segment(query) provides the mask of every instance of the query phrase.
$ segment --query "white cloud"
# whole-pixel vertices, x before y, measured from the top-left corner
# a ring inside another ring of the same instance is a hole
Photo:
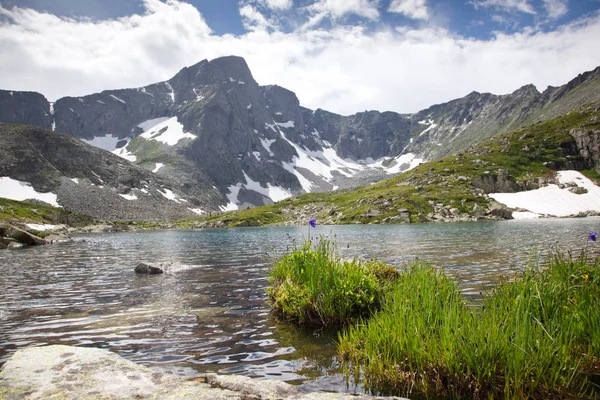
[[[259,10],[255,7],[251,5],[247,4],[239,8],[239,12],[242,17],[244,26],[246,30],[252,31],[257,30],[265,30],[273,26]]]
[[[0,22],[0,89],[39,91],[51,99],[68,95],[83,95],[107,89],[140,86],[169,79],[183,67],[205,59],[234,54],[245,57],[256,80],[263,85],[276,83],[297,93],[303,106],[347,114],[370,109],[412,112],[465,95],[473,90],[502,94],[512,92],[524,84],[532,83],[542,90],[548,85],[562,85],[579,73],[600,66],[600,53],[592,51],[600,34],[600,13],[550,32],[527,31],[511,35],[499,34],[489,41],[456,36],[443,29],[384,29],[374,32],[359,27],[335,26],[329,30],[307,29],[285,33],[274,29],[255,29],[243,35],[215,35],[199,12],[189,4],[174,1],[144,0],[148,11],[143,15],[93,23],[57,17],[29,10],[0,8],[0,21],[9,17],[13,23]]]
[[[292,0],[261,0],[261,3],[266,6],[272,9],[281,10],[286,10],[292,7],[293,3]]]
[[[390,12],[403,14],[410,18],[427,20],[429,17],[427,6],[427,0],[393,0],[388,10]]]
[[[556,19],[561,17],[568,12],[568,0],[543,0],[544,6],[548,15],[549,19]]]
[[[378,20],[380,16],[378,9],[379,0],[317,0],[316,2],[307,8],[312,11],[322,15],[327,15],[335,18],[339,18],[349,14],[353,14],[373,20]]]
[[[477,7],[489,7],[501,9],[505,11],[518,11],[524,13],[532,14],[536,14],[535,10],[528,0],[475,0],[471,3]]]

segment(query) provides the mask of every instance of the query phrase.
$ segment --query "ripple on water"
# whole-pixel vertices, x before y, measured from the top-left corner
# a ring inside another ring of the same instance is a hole
[[[133,361],[186,377],[196,377],[207,372],[238,374],[265,379],[277,379],[299,384],[305,389],[333,391],[346,389],[335,352],[334,336],[311,334],[271,321],[265,292],[270,255],[286,251],[306,233],[305,228],[253,228],[248,229],[148,232],[80,236],[75,242],[0,253],[3,272],[0,276],[0,362],[4,363],[17,348],[50,344],[66,344],[110,349]],[[399,266],[418,257],[444,269],[458,281],[465,295],[476,297],[496,282],[499,274],[509,275],[521,270],[533,259],[544,259],[551,248],[578,249],[588,246],[587,235],[596,229],[600,219],[587,219],[389,226],[365,226],[317,227],[317,233],[336,236],[343,258],[377,259]],[[159,263],[166,273],[159,276],[137,276],[132,269],[140,262]]]

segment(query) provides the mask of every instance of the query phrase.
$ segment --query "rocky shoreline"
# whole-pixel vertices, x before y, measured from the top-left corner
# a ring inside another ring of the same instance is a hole
[[[72,240],[71,234],[96,234],[116,232],[131,232],[155,230],[225,228],[231,227],[222,221],[201,221],[183,226],[176,223],[167,223],[148,226],[134,223],[128,224],[117,224],[106,222],[78,227],[70,227],[66,225],[29,224],[17,223],[12,224],[0,223],[0,249],[18,249],[23,247],[58,243]],[[439,204],[433,206],[435,212],[422,217],[420,223],[453,222],[496,221],[513,219],[513,212],[521,210],[512,210],[496,202],[488,209],[476,208],[468,214],[461,213],[455,208]],[[291,209],[286,211],[286,221],[271,226],[304,226],[310,217],[327,211],[327,217],[318,219],[321,225],[339,225],[339,215],[334,208],[324,206],[320,204],[310,204],[301,209]],[[398,218],[378,220],[375,211],[371,216],[374,220],[368,224],[398,224],[411,223],[408,214],[400,210]],[[540,216],[540,218],[580,218],[600,216],[600,213],[593,211],[575,214],[564,217],[558,217],[550,215]],[[236,225],[235,228],[254,226],[249,224]],[[35,227],[44,229],[38,232]]]
[[[18,350],[0,369],[0,398],[7,400],[40,399],[91,399],[114,400],[118,399],[195,400],[199,399],[214,400],[357,400],[384,399],[365,395],[355,395],[347,393],[330,393],[322,392],[304,393],[294,386],[280,381],[252,379],[248,377],[228,375],[224,376],[209,374],[201,378],[189,380],[143,366],[124,359],[118,355],[107,350],[59,345],[44,346]],[[406,400],[398,397],[387,397],[387,399]]]

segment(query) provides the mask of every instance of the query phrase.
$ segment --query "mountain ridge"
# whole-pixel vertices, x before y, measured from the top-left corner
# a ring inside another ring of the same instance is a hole
[[[367,111],[345,116],[318,109],[303,108],[294,92],[276,85],[259,86],[242,57],[229,56],[200,62],[181,70],[169,80],[138,88],[110,90],[81,97],[64,97],[46,105],[41,94],[0,91],[0,121],[28,123],[68,133],[89,143],[112,151],[172,182],[182,190],[182,195],[193,197],[204,191],[212,193],[200,202],[206,211],[234,209],[271,203],[302,192],[324,191],[373,183],[416,166],[420,162],[463,151],[473,145],[502,133],[564,113],[586,102],[600,100],[600,67],[582,74],[560,87],[549,87],[541,93],[532,85],[526,85],[508,95],[472,92],[465,97],[438,104],[413,114],[401,114],[391,111]]]

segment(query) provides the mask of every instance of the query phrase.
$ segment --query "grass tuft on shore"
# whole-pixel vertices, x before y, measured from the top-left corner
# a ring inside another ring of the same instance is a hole
[[[315,243],[307,241],[300,248],[277,261],[269,273],[269,281],[272,285],[267,291],[272,301],[274,313],[282,319],[307,327],[333,327],[347,324],[361,317],[366,317],[381,307],[386,289],[395,279],[398,273],[395,269],[376,261],[364,262],[356,260],[341,260],[336,253],[334,244],[328,239],[322,238]]]
[[[443,273],[425,264],[416,263],[403,271],[388,296],[381,310],[370,319],[350,327],[339,335],[339,351],[348,374],[357,381],[362,379],[366,387],[375,392],[401,394],[417,393],[433,398],[464,398],[475,399],[504,398],[508,399],[591,398],[595,396],[592,381],[598,373],[600,349],[600,262],[583,257],[569,256],[558,255],[543,269],[533,265],[513,281],[503,279],[495,289],[485,296],[481,307],[467,307],[457,285]]]

